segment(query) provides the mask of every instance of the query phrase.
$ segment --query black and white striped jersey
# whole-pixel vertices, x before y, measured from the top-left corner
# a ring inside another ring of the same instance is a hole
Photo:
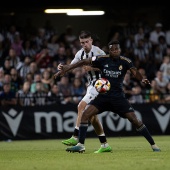
[[[92,45],[92,47],[89,53],[85,53],[84,49],[83,48],[76,53],[75,57],[71,62],[71,64],[74,64],[83,59],[90,58],[94,56],[102,55],[106,55],[106,53],[97,46]],[[92,83],[96,80],[101,77],[101,76],[100,72],[96,71],[89,71],[87,74],[88,84]]]
[[[18,93],[18,99],[23,105],[24,106],[32,106],[33,102],[33,94],[30,92],[26,93],[22,90],[19,90]]]

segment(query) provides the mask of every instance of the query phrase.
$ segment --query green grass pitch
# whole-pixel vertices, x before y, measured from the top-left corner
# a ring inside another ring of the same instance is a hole
[[[157,145],[161,148],[161,152],[153,152],[150,146],[146,140],[142,137],[118,137],[108,138],[108,141],[114,152],[110,153],[94,154],[93,152],[100,147],[100,142],[99,144],[98,138],[87,138],[85,143],[86,149],[85,153],[69,153],[64,150],[68,147],[61,143],[62,139],[50,140],[40,140],[22,141],[0,142],[0,170],[133,170],[170,170],[170,136],[153,136],[154,139]]]

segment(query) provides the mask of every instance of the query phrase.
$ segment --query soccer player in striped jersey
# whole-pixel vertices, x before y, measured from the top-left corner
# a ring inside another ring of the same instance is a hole
[[[150,84],[149,80],[142,77],[140,73],[133,64],[129,58],[124,57],[120,55],[121,51],[119,41],[111,41],[109,44],[109,55],[101,56],[95,56],[91,58],[82,60],[75,64],[70,65],[66,65],[62,67],[60,72],[59,72],[54,75],[55,77],[64,75],[68,71],[80,66],[92,64],[91,65],[100,69],[102,73],[102,77],[108,79],[111,84],[111,88],[109,92],[104,94],[100,94],[93,100],[89,103],[87,109],[85,109],[82,115],[79,131],[79,143],[75,146],[66,149],[66,151],[73,152],[85,152],[85,146],[84,146],[86,134],[88,126],[88,121],[90,117],[99,114],[104,111],[110,111],[117,114],[121,117],[129,120],[139,133],[144,136],[150,145],[153,151],[157,152],[161,151],[159,147],[155,144],[155,142],[147,128],[143,122],[137,118],[137,117],[132,106],[126,98],[122,87],[123,85],[123,80],[125,75],[127,71],[130,71],[133,76],[138,80],[146,84]]]
[[[100,70],[86,65],[87,66],[83,66],[83,67],[87,73],[88,84],[86,93],[85,95],[79,103],[78,106],[78,115],[77,117],[75,129],[71,138],[62,141],[63,144],[71,146],[70,145],[74,146],[78,143],[78,139],[79,129],[81,119],[83,110],[84,110],[88,103],[94,99],[98,94],[94,86],[95,81],[102,76]],[[82,60],[83,59],[91,58],[91,57],[99,55],[105,55],[105,52],[98,47],[93,45],[93,41],[91,33],[89,31],[83,30],[85,31],[81,31],[79,36],[79,40],[82,47],[75,55],[75,57],[71,62],[71,64],[74,64]],[[109,152],[111,152],[111,148],[107,142],[106,137],[101,124],[98,119],[97,115],[94,115],[90,120],[90,121],[94,128],[96,133],[98,136],[101,143],[101,146],[97,152],[96,150],[96,153]],[[62,64],[59,64],[58,67],[59,71],[62,66]]]

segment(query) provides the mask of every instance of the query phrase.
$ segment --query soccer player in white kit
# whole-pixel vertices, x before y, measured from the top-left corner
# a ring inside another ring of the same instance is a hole
[[[89,66],[85,66],[83,67],[87,73],[88,78],[88,82],[87,91],[85,95],[79,103],[78,106],[78,115],[77,117],[75,129],[71,138],[62,141],[63,144],[70,146],[75,146],[78,142],[79,128],[83,110],[84,110],[88,103],[95,98],[98,94],[94,86],[95,81],[99,78],[101,77],[100,71],[96,68],[93,68]],[[83,59],[90,58],[94,56],[103,55],[105,55],[105,52],[98,47],[93,45],[93,40],[90,32],[85,30],[86,31],[81,31],[79,36],[79,40],[82,47],[75,55],[75,57],[71,62],[70,64],[73,64]],[[98,137],[101,143],[101,147],[94,153],[111,152],[112,149],[111,148],[107,142],[105,134],[102,126],[98,119],[97,115],[96,115],[92,117],[90,121],[93,126]],[[58,65],[58,69],[59,71],[62,65],[62,64],[60,64]]]

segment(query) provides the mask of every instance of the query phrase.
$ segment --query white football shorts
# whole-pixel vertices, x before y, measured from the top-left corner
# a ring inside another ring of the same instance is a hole
[[[88,104],[89,102],[95,98],[96,98],[99,93],[97,92],[94,86],[90,84],[87,88],[87,90],[85,96],[81,99],[84,101]]]

